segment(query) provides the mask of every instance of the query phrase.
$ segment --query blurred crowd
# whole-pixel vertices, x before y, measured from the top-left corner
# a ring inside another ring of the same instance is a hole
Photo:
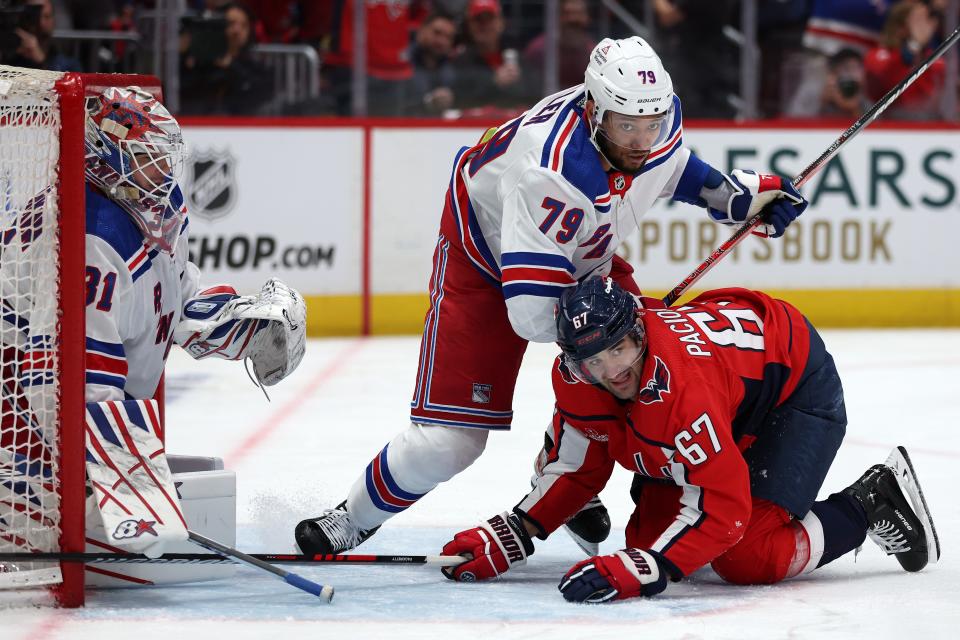
[[[548,46],[544,30],[545,8],[543,0],[365,0],[367,114],[376,116],[501,117],[522,111],[545,95]],[[763,118],[858,117],[943,40],[948,0],[758,0],[757,39],[760,55],[758,116]],[[276,112],[277,77],[256,53],[257,45],[276,43],[310,47],[320,60],[318,95],[282,107],[287,114],[349,115],[353,112],[354,0],[187,0],[188,13],[180,23],[180,113],[189,114],[252,115]],[[627,21],[596,0],[559,0],[557,77],[554,83],[558,89],[580,83],[590,50],[601,37],[623,37],[643,29],[670,72],[688,118],[735,118],[742,101],[740,50],[731,34],[740,29],[740,0],[621,0],[618,7],[635,18]],[[152,0],[0,0],[0,62],[60,70],[88,70],[80,57],[62,49],[54,30],[96,30],[117,34],[118,40],[97,52],[97,61],[123,57],[129,44],[119,36],[144,30],[141,17],[156,8]],[[886,113],[891,118],[931,120],[943,118],[944,91],[955,91],[959,83],[946,77],[946,65],[941,59]]]

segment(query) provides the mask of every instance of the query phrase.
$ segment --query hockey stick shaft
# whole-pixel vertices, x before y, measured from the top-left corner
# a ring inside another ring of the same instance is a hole
[[[97,552],[75,553],[34,553],[24,552],[22,553],[0,553],[0,562],[42,562],[131,563],[209,564],[233,562],[219,554],[199,553],[167,553],[152,559],[144,554],[130,553]],[[425,555],[375,555],[353,554],[328,555],[264,554],[247,554],[251,558],[275,564],[311,565],[316,564],[358,564],[440,566],[457,566],[466,560],[461,556]]]
[[[199,546],[229,559],[234,562],[259,569],[273,574],[282,579],[288,584],[313,595],[328,603],[332,601],[334,590],[331,585],[321,585],[296,574],[274,566],[266,561],[256,558],[191,531],[187,531],[190,541]]]
[[[835,140],[822,154],[793,179],[793,185],[798,188],[819,171],[841,148],[878,117],[912,84],[935,62],[960,39],[960,26],[954,32],[905,78],[887,93]],[[725,241],[692,272],[663,298],[664,305],[670,306],[680,298],[684,292],[706,274],[720,260],[763,222],[761,216],[757,215]]]

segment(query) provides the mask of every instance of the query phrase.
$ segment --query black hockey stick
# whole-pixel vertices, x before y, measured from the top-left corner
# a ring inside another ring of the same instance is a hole
[[[166,553],[153,559],[143,554],[133,553],[96,552],[62,553],[58,552],[36,553],[23,552],[21,553],[0,553],[0,563],[56,561],[94,563],[163,563],[196,564],[227,563],[231,561],[217,554],[195,553]],[[366,555],[362,554],[318,555],[275,554],[244,554],[254,559],[277,564],[294,564],[301,565],[324,564],[356,564],[456,566],[467,560],[461,556],[425,555]]]
[[[232,562],[249,566],[271,573],[281,578],[288,584],[318,597],[324,602],[331,603],[335,591],[331,585],[321,585],[296,574],[274,566],[265,561],[249,555],[188,530],[188,534],[190,541],[197,545],[216,553]]]
[[[960,26],[950,36],[907,76],[878,101],[852,125],[839,136],[821,155],[802,171],[791,183],[798,188],[823,167],[830,158],[845,144],[871,123],[937,60],[960,39]],[[680,298],[684,292],[704,275],[722,258],[763,222],[761,216],[757,215],[749,222],[740,227],[730,238],[723,243],[692,272],[663,298],[664,305],[670,306]]]

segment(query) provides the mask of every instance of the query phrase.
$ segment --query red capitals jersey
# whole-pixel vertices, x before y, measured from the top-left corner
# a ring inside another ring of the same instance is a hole
[[[411,31],[424,12],[423,3],[416,0],[365,0],[367,39],[367,73],[374,77],[387,80],[401,80],[412,77],[413,68],[408,56]],[[334,31],[330,49],[324,59],[324,64],[349,68],[353,63],[353,13],[355,0],[337,0],[334,4]]]
[[[790,396],[797,385],[808,359],[810,336],[805,318],[794,307],[759,292],[733,288],[706,292],[684,307],[647,310],[643,319],[649,339],[636,400],[623,402],[599,387],[575,381],[557,359],[553,373],[556,407],[550,436],[554,445],[541,462],[543,474],[535,487],[516,508],[550,534],[606,485],[615,463],[643,476],[673,483],[682,488],[674,519],[652,546],[686,575],[712,560],[740,540],[752,514],[749,472],[741,452],[751,444],[764,416]]]

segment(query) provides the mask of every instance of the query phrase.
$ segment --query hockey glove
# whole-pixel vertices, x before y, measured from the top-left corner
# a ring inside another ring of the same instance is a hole
[[[659,561],[659,554],[635,548],[627,548],[607,556],[595,556],[577,564],[566,573],[558,587],[566,601],[595,604],[641,596],[650,596],[658,594],[666,588],[667,576]]]
[[[174,330],[174,340],[196,360],[212,356],[232,360],[250,359],[258,382],[268,386],[275,384],[297,368],[304,354],[306,307],[299,293],[274,277],[266,282],[259,293],[253,296],[238,296],[232,287],[221,286],[203,290],[185,304],[182,319]]]
[[[452,540],[443,547],[442,555],[461,555],[470,559],[456,567],[444,567],[440,570],[448,578],[455,581],[470,582],[488,580],[499,576],[512,567],[524,565],[527,557],[533,553],[534,547],[531,539],[519,518],[515,513],[504,512],[491,518],[472,529],[457,533]]]
[[[749,222],[755,215],[762,214],[767,225],[766,230],[757,235],[780,237],[788,225],[806,209],[808,203],[793,186],[791,182],[778,176],[761,174],[751,171],[735,170],[729,175],[723,175],[724,184],[707,194],[708,210],[711,217],[718,222],[731,225]],[[722,206],[715,200],[722,195],[725,200]]]

